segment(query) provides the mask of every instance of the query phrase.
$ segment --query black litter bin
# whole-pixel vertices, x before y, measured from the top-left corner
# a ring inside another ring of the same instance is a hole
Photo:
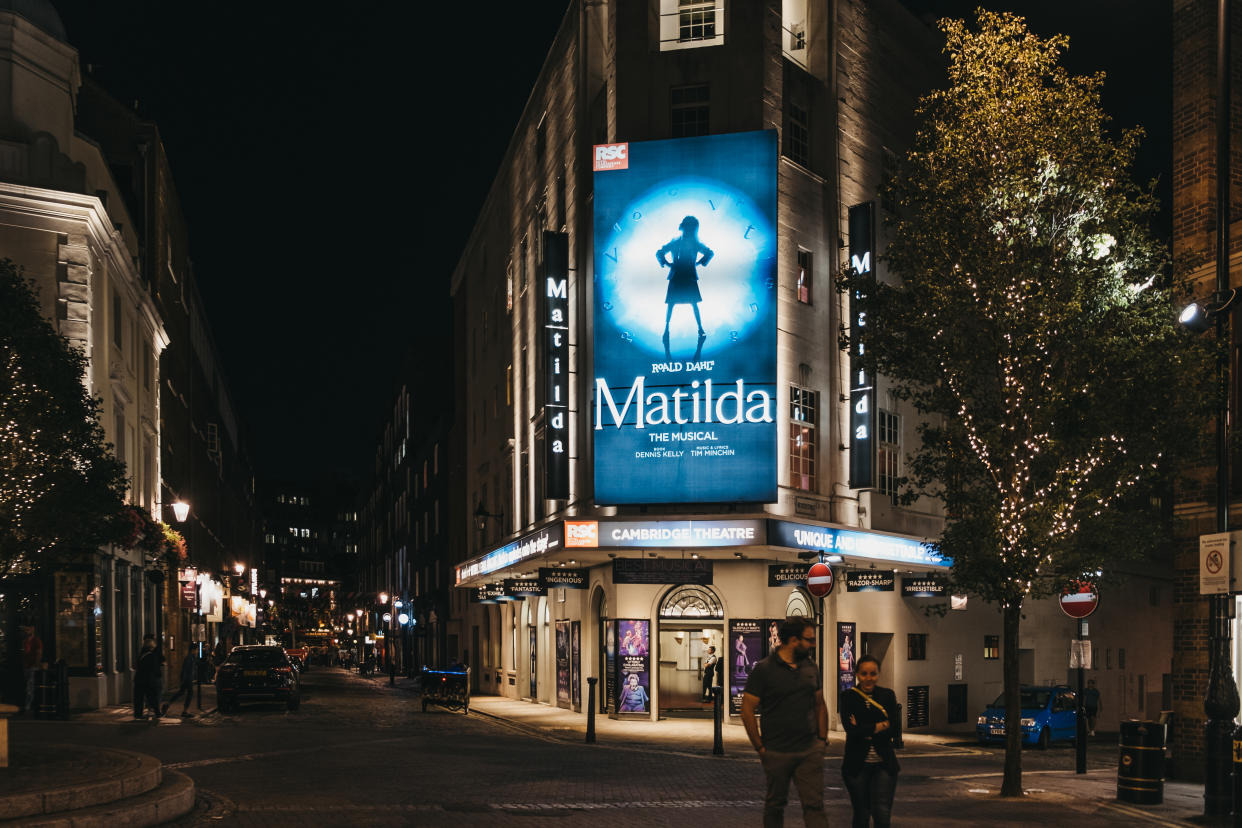
[[[60,720],[67,720],[69,716],[69,685],[66,662],[62,659],[57,661],[54,666],[57,684],[56,704],[55,717]]]
[[[1165,769],[1165,726],[1159,722],[1131,720],[1120,722],[1120,754],[1117,787],[1117,797],[1119,801],[1142,805],[1162,804]]]

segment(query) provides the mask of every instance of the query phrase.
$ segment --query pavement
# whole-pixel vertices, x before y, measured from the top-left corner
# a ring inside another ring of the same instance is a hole
[[[468,716],[435,707],[422,712],[416,680],[361,675],[317,666],[305,676],[303,709],[295,714],[275,705],[224,715],[215,710],[214,687],[203,686],[203,712],[181,720],[179,702],[168,719],[135,721],[126,707],[75,713],[70,722],[17,722],[15,748],[48,740],[71,746],[67,753],[24,750],[13,755],[23,767],[0,772],[0,792],[44,784],[62,787],[69,778],[85,782],[105,766],[89,749],[121,747],[151,755],[194,779],[200,797],[197,812],[174,823],[183,828],[223,825],[305,828],[312,825],[535,826],[685,825],[688,820],[719,828],[758,824],[763,773],[740,725],[723,726],[723,757],[712,754],[713,730],[711,719],[671,718],[655,722],[595,717],[596,744],[585,744],[586,717],[556,707],[493,696],[474,696]],[[893,823],[935,827],[983,824],[1228,825],[1233,820],[1203,818],[1202,785],[1166,781],[1163,805],[1139,806],[1116,801],[1117,736],[1103,735],[1090,743],[1088,773],[1073,773],[1073,749],[1063,745],[1023,754],[1025,797],[999,798],[1004,751],[978,746],[967,734],[906,733]],[[849,822],[849,807],[839,773],[844,734],[833,733],[825,765],[825,792],[833,825]],[[801,824],[792,791],[787,824]]]
[[[1033,803],[1054,804],[1060,800],[1077,800],[1079,804],[1093,805],[1102,816],[1113,816],[1124,822],[1172,826],[1235,825],[1231,817],[1212,818],[1203,816],[1203,784],[1166,780],[1161,805],[1137,805],[1118,801],[1116,768],[1096,768],[1081,774],[1065,770],[1023,770],[1025,798]],[[652,749],[691,756],[711,755],[714,749],[714,726],[710,718],[667,718],[654,722],[647,720],[619,720],[597,713],[594,724],[597,746]],[[563,708],[493,695],[472,696],[469,711],[536,738],[572,743],[585,743],[587,717]],[[923,760],[980,756],[993,752],[979,747],[971,736],[961,733],[905,733],[900,758]],[[993,770],[962,774],[926,775],[901,774],[899,784],[903,790],[916,783],[965,792],[967,802],[981,801],[998,794],[1003,772]],[[743,726],[726,722],[722,728],[723,755],[746,759],[754,756]],[[840,759],[844,750],[844,733],[830,733],[827,757]],[[397,678],[391,687],[417,694],[418,679]],[[1095,741],[1117,744],[1117,733],[1101,733]],[[374,676],[371,681],[388,685],[388,676]]]

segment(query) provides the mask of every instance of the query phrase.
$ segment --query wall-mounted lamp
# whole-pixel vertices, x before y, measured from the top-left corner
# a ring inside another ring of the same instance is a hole
[[[179,500],[171,504],[175,520],[179,523],[183,523],[187,520],[190,509],[190,504]]]
[[[480,500],[473,513],[477,529],[483,531],[486,527],[486,520],[491,519],[499,520],[503,517],[502,514],[495,514],[491,513],[486,510],[482,501]]]

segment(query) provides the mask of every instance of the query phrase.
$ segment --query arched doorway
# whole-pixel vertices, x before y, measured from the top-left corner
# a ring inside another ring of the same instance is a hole
[[[724,609],[720,598],[710,587],[698,585],[675,586],[664,595],[659,607],[658,644],[656,648],[659,710],[661,715],[704,715],[711,707],[711,701],[703,698],[702,666],[710,648],[715,648],[716,656],[722,656],[724,636]]]
[[[616,647],[615,630],[609,615],[607,596],[602,587],[597,585],[592,597],[592,616],[596,621],[595,638],[596,646],[594,667],[596,676],[602,679],[597,683],[598,703],[598,711],[603,714],[612,711],[615,705],[616,686]]]

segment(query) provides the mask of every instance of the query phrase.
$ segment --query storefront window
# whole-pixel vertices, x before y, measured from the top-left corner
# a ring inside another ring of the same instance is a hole
[[[91,598],[91,574],[86,572],[59,572],[55,574],[56,592],[56,615],[55,620],[56,654],[68,667],[82,669],[95,666],[90,657],[90,637],[93,625],[94,602]]]

